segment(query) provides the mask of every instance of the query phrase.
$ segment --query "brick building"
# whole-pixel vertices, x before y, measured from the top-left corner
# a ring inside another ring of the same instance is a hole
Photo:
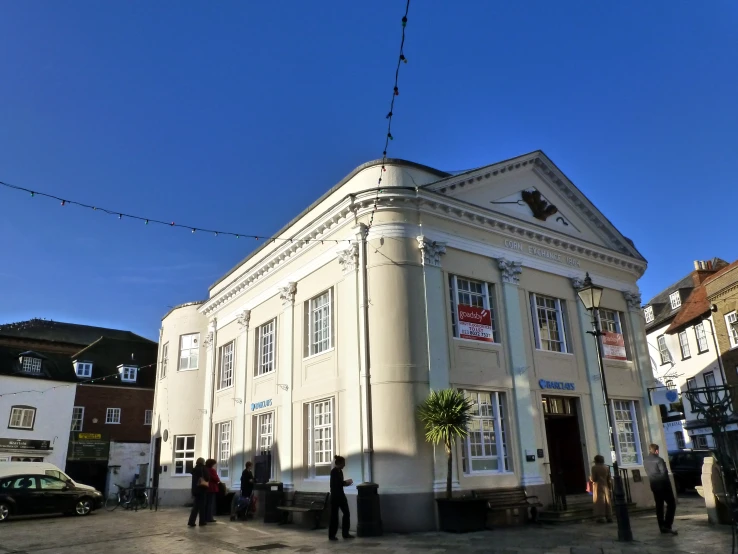
[[[738,325],[734,326],[738,319],[738,261],[735,261],[721,273],[706,280],[705,285],[708,301],[713,311],[713,316],[718,344],[726,376],[727,383],[734,386],[738,386]],[[738,430],[738,422],[735,429]]]

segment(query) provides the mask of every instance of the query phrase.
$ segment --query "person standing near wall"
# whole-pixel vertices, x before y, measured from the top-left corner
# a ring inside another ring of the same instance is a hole
[[[206,521],[209,523],[216,523],[215,517],[217,509],[217,500],[219,489],[220,479],[215,468],[217,460],[209,459],[204,463],[209,473],[207,500],[207,516]]]
[[[209,486],[210,473],[205,466],[205,460],[202,458],[198,458],[196,464],[191,473],[192,477],[191,490],[194,501],[192,509],[189,517],[188,526],[193,527],[196,525],[196,521],[199,516],[199,526],[205,526],[207,522],[207,494]]]
[[[672,529],[675,514],[676,504],[674,495],[665,461],[659,455],[659,446],[656,444],[649,444],[649,454],[644,461],[644,467],[649,479],[651,488],[656,504],[656,509],[658,522],[661,533],[667,534],[678,535],[677,531]],[[666,514],[664,514],[664,502],[666,505]]]
[[[345,495],[344,487],[352,485],[354,480],[344,480],[342,470],[345,466],[345,458],[341,456],[335,456],[335,467],[331,470],[330,477],[330,498],[331,508],[329,534],[329,540],[335,541],[338,528],[338,512],[340,507],[342,514],[342,535],[344,539],[353,539],[354,537],[349,534],[350,524],[350,514],[347,499]]]
[[[612,481],[609,466],[606,466],[603,455],[596,455],[594,458],[594,465],[591,467],[590,480],[592,484],[592,490],[594,506],[594,513],[598,523],[612,522],[611,493],[611,489]]]

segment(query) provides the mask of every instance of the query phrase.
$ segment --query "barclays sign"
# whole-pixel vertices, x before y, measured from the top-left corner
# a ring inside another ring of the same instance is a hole
[[[575,391],[575,384],[568,382],[550,381],[542,379],[538,381],[541,389],[548,389],[568,391]]]
[[[261,409],[272,406],[272,401],[273,400],[269,399],[267,400],[251,404],[251,411],[253,411]]]

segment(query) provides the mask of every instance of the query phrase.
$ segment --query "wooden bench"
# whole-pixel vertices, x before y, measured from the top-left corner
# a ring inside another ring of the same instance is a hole
[[[290,506],[280,506],[276,508],[283,513],[283,520],[281,524],[289,523],[294,513],[313,513],[315,520],[315,529],[319,528],[322,514],[327,504],[329,493],[317,492],[313,492],[295,491]]]
[[[538,523],[538,508],[543,507],[537,496],[529,496],[523,487],[476,490],[471,491],[474,498],[486,499],[488,512],[492,513],[503,512],[507,513],[516,510],[523,510],[524,519],[523,523],[527,521],[530,513],[530,518],[534,523]]]

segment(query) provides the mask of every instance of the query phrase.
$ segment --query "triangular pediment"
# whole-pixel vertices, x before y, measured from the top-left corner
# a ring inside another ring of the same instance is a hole
[[[541,152],[534,153],[460,174],[423,187],[440,193],[450,198],[516,219],[556,233],[568,236],[641,259],[643,258],[630,241],[620,233],[571,181]]]

